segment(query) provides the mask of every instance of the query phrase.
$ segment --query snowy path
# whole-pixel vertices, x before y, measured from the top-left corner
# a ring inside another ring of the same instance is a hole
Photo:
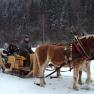
[[[46,78],[46,83],[47,83],[45,87],[45,88],[40,87],[35,85],[34,82],[38,82],[39,81],[38,79],[30,78],[24,78],[24,79],[14,76],[2,73],[1,71],[0,74],[0,94],[87,94],[91,93],[89,94],[94,94],[94,81],[90,86],[89,84],[90,89],[89,90],[81,89],[78,91],[73,90],[72,87],[72,72],[68,72],[62,73],[62,74],[61,78],[56,79],[52,79]],[[94,75],[93,77],[94,71],[94,62],[93,62],[91,67],[92,75],[93,81],[94,79]],[[84,82],[86,78],[86,74],[84,73],[83,73],[83,78]]]

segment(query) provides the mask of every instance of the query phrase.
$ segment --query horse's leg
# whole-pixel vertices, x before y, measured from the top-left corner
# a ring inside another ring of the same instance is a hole
[[[83,84],[82,81],[82,70],[80,70],[79,73],[79,78],[78,82],[81,86]]]
[[[91,83],[92,82],[91,75],[90,66],[90,62],[89,64],[90,60],[89,62],[87,60],[86,66],[86,70],[87,76],[86,83]]]
[[[43,67],[39,67],[41,68],[40,71],[40,75],[39,73],[40,77],[40,86],[43,87],[44,87],[45,83],[44,76],[44,68]]]
[[[56,74],[57,72],[56,76],[52,76],[50,77],[51,79],[54,78],[59,78],[61,76],[60,71],[60,69],[57,69],[58,67],[56,69]]]
[[[73,74],[73,89],[78,90],[79,89],[78,85],[78,81],[79,71],[79,65],[75,65],[74,67]],[[75,63],[75,62],[74,61],[74,63]]]
[[[60,71],[60,67],[57,71],[57,78],[59,78],[61,76]]]
[[[40,68],[40,86],[43,87],[44,87],[44,86],[46,83],[44,79],[44,73],[46,68],[48,64],[48,61],[46,61]]]
[[[78,82],[81,86],[83,84],[82,81],[82,72],[83,64],[82,63],[84,62],[82,60],[81,63],[82,65],[81,66],[80,64],[79,71],[79,77]]]
[[[43,66],[40,70],[40,86],[43,87],[44,87],[44,86],[46,83],[44,79],[44,69]]]

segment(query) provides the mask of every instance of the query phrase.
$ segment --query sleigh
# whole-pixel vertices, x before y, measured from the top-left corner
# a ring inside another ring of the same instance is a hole
[[[32,61],[31,62],[31,63],[27,64],[26,63],[28,62],[25,57],[18,55],[14,56],[8,56],[8,60],[6,64],[5,65],[7,69],[11,69],[9,68],[12,67],[12,71],[6,71],[4,72],[10,74],[15,75],[21,77],[23,77],[28,74],[31,70],[31,67],[33,66],[31,66]],[[30,58],[32,60],[32,55],[33,56],[31,53]]]

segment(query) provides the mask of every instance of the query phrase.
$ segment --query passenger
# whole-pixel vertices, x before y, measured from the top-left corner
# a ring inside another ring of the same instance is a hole
[[[30,54],[34,53],[31,48],[31,45],[30,40],[28,35],[25,35],[25,36],[21,41],[19,45],[19,53],[20,55],[25,57],[27,61],[28,62],[24,63],[24,66],[29,66],[30,64]]]
[[[14,67],[16,61],[15,54],[19,53],[18,52],[18,49],[14,41],[11,41],[11,42],[8,47],[7,51],[8,59],[7,63],[10,64],[9,70],[7,71],[12,71]]]
[[[8,48],[7,51],[8,52],[8,56],[13,55],[18,52],[18,48],[15,43],[14,41],[10,41],[12,42],[10,43]]]

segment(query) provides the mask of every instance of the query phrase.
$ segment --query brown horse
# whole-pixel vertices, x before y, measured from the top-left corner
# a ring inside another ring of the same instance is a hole
[[[86,83],[88,83],[92,82],[90,68],[90,61],[84,61],[83,65],[82,66],[81,68],[80,66],[79,77],[78,83],[81,84],[83,83],[81,77],[82,79],[82,71],[84,71],[88,74],[87,75]],[[36,57],[35,58],[35,54],[33,54],[30,56],[31,64],[31,71],[25,76],[27,77],[31,76],[33,73],[33,69],[32,68],[34,62],[35,64],[36,65],[37,61],[34,61]],[[59,69],[55,72],[57,72],[57,76],[55,77],[59,78],[60,76],[60,69]],[[38,69],[38,68],[34,68],[34,72],[39,70]],[[67,64],[64,66],[62,67],[69,67],[69,65]],[[57,68],[56,66],[55,68]],[[82,60],[82,62],[83,62],[83,61]],[[36,67],[37,66],[35,66],[35,67]],[[37,72],[37,74],[38,74],[38,73]]]
[[[73,69],[73,87],[74,89],[78,89],[78,79],[80,70],[82,66],[87,59],[93,60],[94,58],[94,53],[93,55],[94,47],[94,36],[90,35],[88,36],[87,36],[80,38],[81,45],[81,46],[80,45],[79,45],[78,41],[74,41],[72,44],[72,52],[69,49],[65,50],[64,51],[65,47],[64,46],[48,45],[43,45],[37,48],[35,52],[35,59],[37,63],[34,63],[34,72],[33,70],[34,76],[35,76],[37,72],[38,72],[39,72],[40,80],[40,86],[44,86],[45,84],[44,78],[44,74],[45,68],[46,68],[49,61],[51,61],[55,67],[59,67],[64,63],[68,64],[67,62],[71,59],[68,59],[72,56],[72,61],[70,62],[73,67],[74,71]],[[82,46],[81,48],[82,45],[83,47],[83,48],[82,50]],[[72,53],[72,55],[70,54]],[[87,56],[88,54],[88,58]],[[83,50],[84,49],[84,52]],[[37,70],[38,68],[38,71]]]

